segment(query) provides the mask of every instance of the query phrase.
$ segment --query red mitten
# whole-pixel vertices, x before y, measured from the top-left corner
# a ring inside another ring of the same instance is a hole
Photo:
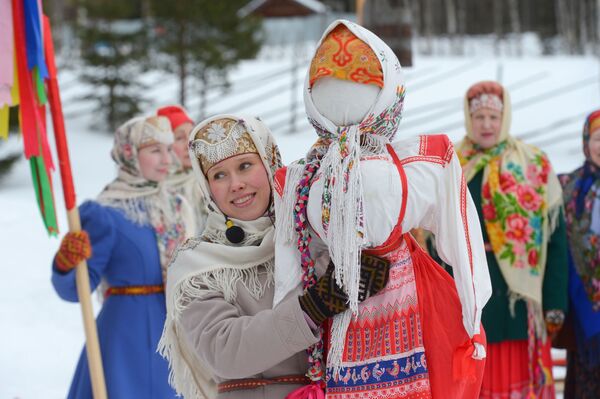
[[[55,257],[57,270],[58,269],[63,272],[67,272],[74,268],[81,262],[91,257],[92,250],[89,238],[87,232],[82,230],[78,232],[70,232],[66,234],[62,241],[59,249]]]

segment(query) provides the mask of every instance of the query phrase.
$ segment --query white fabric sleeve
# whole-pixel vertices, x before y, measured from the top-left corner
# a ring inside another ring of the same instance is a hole
[[[457,290],[462,306],[463,324],[470,337],[480,332],[481,313],[484,306],[491,295],[492,290],[479,219],[476,208],[467,187],[457,155],[454,153],[449,163],[440,171],[436,194],[437,204],[434,217],[431,224],[431,230],[435,235],[437,250],[442,260],[452,267]]]

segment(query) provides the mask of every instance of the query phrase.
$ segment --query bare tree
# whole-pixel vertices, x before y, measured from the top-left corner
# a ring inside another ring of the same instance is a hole
[[[387,43],[397,56],[401,64],[405,66],[412,66],[412,21],[410,8],[407,0],[373,0],[366,3],[363,12],[363,24],[380,37]]]
[[[421,1],[410,1],[410,8],[412,16],[413,26],[413,37],[417,40],[422,34],[422,25],[421,20],[422,22]],[[420,51],[420,47],[418,50]]]
[[[493,1],[493,22],[495,37],[495,51],[496,55],[500,55],[500,42],[502,38],[503,32],[503,9],[501,1]]]
[[[520,19],[519,4],[518,0],[509,0],[509,15],[511,30],[515,36],[516,52],[518,56],[522,56],[521,33],[521,24]]]
[[[423,11],[424,15],[424,20],[422,34],[425,38],[425,48],[423,52],[425,54],[431,55],[433,52],[433,38],[434,20],[434,16],[435,8],[433,4],[434,0],[424,0],[423,3],[424,7]]]
[[[456,6],[457,12],[457,27],[459,38],[459,55],[464,54],[464,36],[466,35],[467,29],[466,23],[467,17],[467,0],[457,0]]]
[[[457,40],[458,22],[457,17],[457,9],[456,5],[455,0],[446,0],[444,1],[446,8],[446,14],[447,32],[450,38],[451,44],[451,53],[455,55],[460,53],[459,46]]]

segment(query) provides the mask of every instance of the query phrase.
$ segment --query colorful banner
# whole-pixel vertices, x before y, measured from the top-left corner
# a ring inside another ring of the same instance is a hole
[[[23,138],[25,158],[29,160],[35,193],[44,224],[49,234],[56,235],[58,231],[51,175],[54,165],[47,136],[45,114],[45,105],[47,101],[45,82],[49,77],[42,31],[41,3],[37,0],[2,0],[0,4],[0,138],[8,137],[9,117],[9,106],[19,105],[19,126]]]

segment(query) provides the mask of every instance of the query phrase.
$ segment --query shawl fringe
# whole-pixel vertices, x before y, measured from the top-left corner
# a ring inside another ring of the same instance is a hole
[[[282,196],[274,195],[275,212],[276,216],[275,224],[276,238],[276,242],[288,243],[292,242],[296,237],[293,216],[293,210],[296,199],[296,187],[302,176],[304,169],[304,163],[295,162],[287,167],[285,183]]]
[[[260,266],[246,269],[221,268],[213,271],[196,275],[184,280],[175,288],[174,297],[174,306],[167,315],[162,336],[158,345],[157,352],[169,362],[169,384],[175,389],[177,393],[185,398],[212,398],[212,394],[205,391],[210,384],[207,378],[210,373],[203,368],[200,364],[190,365],[193,360],[186,355],[187,351],[180,347],[181,343],[177,335],[176,327],[183,312],[194,300],[204,297],[212,292],[222,293],[226,301],[233,303],[236,299],[237,293],[236,286],[240,281],[255,299],[259,299],[273,283],[274,258],[262,264],[266,270],[259,270]],[[263,273],[267,274],[266,284],[261,284],[260,277]],[[193,372],[199,368],[203,369],[204,375],[197,375]]]

